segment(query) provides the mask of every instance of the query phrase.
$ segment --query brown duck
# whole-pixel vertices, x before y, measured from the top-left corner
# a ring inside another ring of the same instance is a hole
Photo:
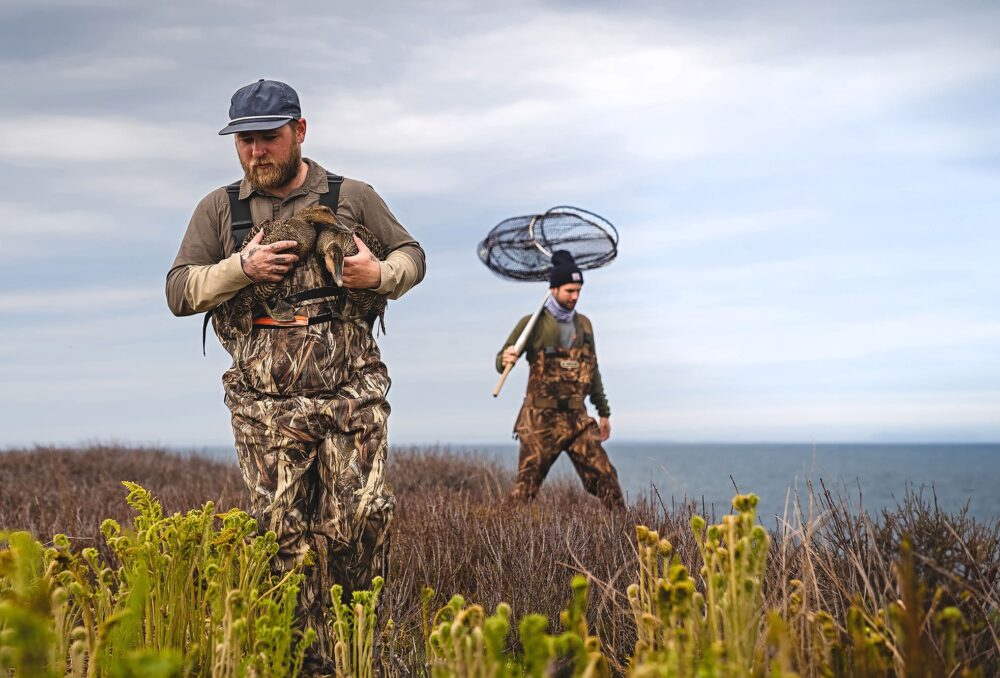
[[[336,222],[332,225],[319,229],[317,233],[316,251],[323,257],[327,268],[337,286],[342,287],[343,262],[345,258],[356,255],[359,249],[354,239],[355,234],[379,261],[384,260],[387,254],[383,245],[368,229],[359,224],[353,229]],[[347,288],[345,294],[362,316],[372,322],[376,316],[379,320],[381,331],[385,333],[384,314],[387,302],[386,296],[369,289]]]
[[[358,254],[358,248],[353,236],[357,235],[380,261],[385,258],[385,248],[369,230],[362,226],[353,229],[342,224],[327,206],[317,205],[303,209],[290,219],[263,222],[248,233],[241,246],[241,250],[261,229],[265,232],[260,244],[265,245],[284,240],[293,240],[298,244],[293,250],[301,260],[315,252],[321,256],[337,287],[342,287],[344,258]],[[293,321],[295,314],[295,308],[282,298],[275,298],[281,283],[257,282],[242,289],[228,304],[227,314],[239,333],[246,334],[251,330],[255,310],[262,310],[264,314],[280,322]],[[369,319],[379,318],[381,330],[385,332],[384,317],[386,297],[371,290],[361,289],[345,289],[346,296],[363,317]]]

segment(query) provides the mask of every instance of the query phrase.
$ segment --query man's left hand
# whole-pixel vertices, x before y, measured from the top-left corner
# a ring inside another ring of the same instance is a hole
[[[359,250],[357,254],[344,259],[343,270],[343,286],[347,288],[362,289],[374,289],[379,287],[381,283],[381,270],[378,259],[373,255],[368,247],[355,235],[354,238]]]
[[[600,417],[599,421],[599,425],[600,437],[601,442],[607,441],[610,437],[611,433],[611,428],[610,421],[608,417]]]

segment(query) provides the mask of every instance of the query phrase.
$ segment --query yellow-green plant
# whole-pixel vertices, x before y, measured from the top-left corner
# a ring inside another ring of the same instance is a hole
[[[519,633],[524,652],[523,659],[524,675],[539,678],[550,674],[556,666],[571,667],[573,677],[604,678],[610,676],[609,663],[604,655],[600,639],[590,634],[586,613],[589,597],[589,583],[585,576],[575,575],[570,584],[572,593],[569,606],[559,614],[563,630],[560,635],[548,634],[548,620],[541,615],[531,614],[524,617],[519,626]]]
[[[8,548],[0,552],[0,674],[11,669],[16,675],[45,677],[60,675],[51,664],[56,650],[56,637],[50,620],[55,596],[48,578],[43,576],[43,548],[24,531],[10,534],[0,534],[0,543],[7,542]]]
[[[644,526],[637,526],[636,530],[639,567],[639,581],[627,587],[627,595],[636,625],[637,639],[632,661],[633,675],[693,676],[699,663],[706,664],[710,661],[704,597],[696,588],[696,583],[687,570],[673,555],[673,548],[670,542]]]
[[[504,603],[498,605],[494,614],[487,617],[481,605],[467,605],[461,595],[455,595],[425,623],[425,646],[430,675],[435,678],[446,678],[452,676],[462,676],[482,678],[506,678],[521,675],[514,661],[505,654],[507,638],[510,628],[510,606]],[[426,621],[429,602],[435,593],[431,588],[423,588],[422,596]]]
[[[571,581],[572,596],[568,608],[562,611],[560,616],[563,632],[560,637],[563,646],[556,648],[561,656],[572,656],[574,661],[574,676],[597,677],[610,676],[610,669],[599,638],[591,634],[586,614],[589,597],[589,583],[585,576],[577,575]]]
[[[114,557],[104,562],[95,547],[74,551],[65,535],[56,535],[47,549],[26,533],[0,533],[0,677],[99,678],[200,676],[233,677],[297,676],[315,632],[297,630],[293,619],[302,574],[272,575],[271,561],[278,549],[274,534],[259,535],[255,522],[239,510],[217,515],[210,503],[185,515],[164,516],[160,504],[143,488],[126,482],[135,514],[133,531],[106,520],[101,531]],[[690,521],[702,565],[694,576],[681,562],[669,540],[642,526],[637,526],[638,581],[626,589],[638,636],[627,672],[634,678],[657,677],[814,676],[984,676],[962,653],[963,636],[994,620],[967,620],[960,609],[962,596],[925,586],[916,575],[916,557],[907,539],[902,539],[889,601],[859,591],[836,617],[821,607],[818,587],[790,580],[781,607],[765,613],[761,588],[769,544],[768,533],[754,523],[755,495],[736,496],[734,513],[713,526],[697,515]],[[579,575],[572,580],[570,602],[560,615],[561,632],[550,632],[548,619],[535,613],[523,617],[512,640],[511,607],[501,602],[493,614],[457,595],[431,616],[432,589],[422,591],[426,675],[504,678],[558,675],[603,678],[611,673],[602,645],[587,623],[589,580]],[[342,588],[334,585],[329,634],[338,678],[374,676],[377,666],[377,613],[383,582],[376,577],[371,591],[353,593],[350,603],[342,603]]]
[[[378,600],[382,590],[384,581],[382,577],[375,577],[372,582],[372,589],[367,591],[353,591],[350,605],[342,603],[343,587],[338,583],[331,588],[333,617],[330,636],[333,642],[335,663],[338,677],[371,678],[374,674],[374,668],[378,660],[374,654],[374,643],[377,621]]]
[[[256,631],[254,650],[253,672],[260,676],[297,676],[301,670],[306,650],[315,641],[316,633],[312,628],[308,628],[300,635],[291,631],[296,627],[294,617],[301,575],[294,582],[277,590],[271,595],[262,598],[259,602],[255,621]]]
[[[425,641],[429,671],[432,677],[463,676],[482,678],[503,678],[519,676],[538,678],[548,675],[557,663],[571,667],[573,676],[589,678],[603,678],[610,675],[607,660],[602,651],[600,640],[591,634],[586,619],[589,584],[584,576],[575,576],[571,584],[572,594],[569,605],[560,615],[563,632],[555,636],[548,632],[549,621],[543,615],[529,614],[522,618],[518,628],[522,649],[520,658],[507,651],[507,638],[510,631],[511,608],[505,602],[498,605],[494,614],[488,617],[480,605],[467,605],[461,595],[454,596],[428,620],[429,603],[435,593],[429,588],[423,589]]]
[[[25,532],[7,536],[8,548],[0,551],[0,667],[13,669],[18,676],[70,675],[74,676],[181,675],[215,676],[295,676],[312,635],[298,631],[291,620],[302,575],[294,572],[278,577],[271,574],[270,562],[278,547],[273,533],[258,536],[256,523],[240,510],[216,516],[211,502],[196,511],[165,517],[158,501],[137,484],[125,483],[129,490],[127,501],[135,509],[134,530],[125,531],[111,519],[102,524],[102,533],[117,561],[112,566],[101,561],[95,548],[73,553],[65,536],[56,535],[52,547],[45,550]]]
[[[720,524],[708,526],[701,516],[693,516],[691,526],[697,539],[703,564],[700,573],[704,593],[698,591],[697,582],[674,555],[670,542],[644,526],[637,527],[637,549],[639,557],[639,582],[630,586],[627,593],[637,629],[638,638],[632,662],[635,675],[695,676],[707,672],[712,675],[743,676],[762,671],[762,659],[757,652],[763,616],[762,583],[770,537],[762,527],[753,524],[758,497],[751,495],[736,495],[732,503],[737,513],[724,516]]]
[[[736,513],[724,516],[721,524],[709,526],[703,533],[693,524],[704,562],[701,573],[704,582],[709,641],[713,644],[722,644],[725,648],[722,670],[733,675],[744,675],[752,666],[762,624],[763,606],[761,584],[765,570],[770,540],[765,528],[754,524],[758,497],[754,494],[734,496],[733,503]]]
[[[75,678],[100,675],[122,678],[144,676],[151,678],[179,677],[181,673],[180,655],[175,652],[157,652],[140,649],[120,650],[114,655],[106,653],[92,657],[88,665],[84,630],[79,626],[71,633],[63,633],[72,617],[70,611],[79,607],[70,604],[70,597],[55,576],[70,559],[56,549],[46,550],[26,532],[0,535],[0,543],[7,542],[8,548],[0,551],[0,672],[13,671],[14,676],[41,677],[66,675]],[[129,603],[100,628],[102,640],[135,620],[135,612]],[[60,534],[55,541],[58,548],[68,548],[68,540]],[[54,551],[58,556],[47,561]]]

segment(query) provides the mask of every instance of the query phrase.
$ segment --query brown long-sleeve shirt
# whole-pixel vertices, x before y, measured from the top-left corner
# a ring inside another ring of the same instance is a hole
[[[208,310],[227,300],[252,282],[243,272],[237,248],[232,235],[230,202],[226,189],[222,187],[211,192],[196,207],[166,280],[167,305],[176,316],[188,315]],[[395,218],[379,195],[367,184],[346,177],[341,187],[337,211],[337,219],[350,226],[362,223],[384,245],[388,253],[385,261],[380,262],[381,284],[375,291],[395,300],[422,280],[425,272],[425,254],[420,245]],[[283,199],[256,192],[244,178],[241,186],[239,198],[250,198],[251,217],[256,225],[267,220],[288,219],[304,207],[318,204],[320,195],[328,191],[327,171],[315,162],[305,158],[309,170],[304,184]]]

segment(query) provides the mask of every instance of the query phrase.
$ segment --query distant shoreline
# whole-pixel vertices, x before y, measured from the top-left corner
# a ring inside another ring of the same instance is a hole
[[[733,492],[756,492],[761,498],[758,514],[768,525],[784,513],[787,496],[803,492],[810,485],[827,489],[852,506],[862,503],[868,511],[894,509],[908,493],[925,494],[944,510],[957,512],[967,508],[969,515],[985,521],[1000,515],[1000,494],[995,492],[991,479],[1000,477],[1000,443],[714,443],[636,442],[613,440],[605,445],[626,495],[633,498],[654,493],[670,504],[693,501],[722,513],[727,510]],[[509,474],[516,470],[518,442],[507,441],[498,443],[391,444],[390,466],[397,454],[415,450],[435,450],[444,454],[488,460]],[[168,446],[164,445],[128,446],[111,443],[97,447],[124,447],[206,458],[235,465],[236,457],[233,445]],[[568,456],[563,453],[550,471],[550,480],[560,479],[576,486],[580,485]],[[51,449],[58,446],[35,446],[15,449]]]

